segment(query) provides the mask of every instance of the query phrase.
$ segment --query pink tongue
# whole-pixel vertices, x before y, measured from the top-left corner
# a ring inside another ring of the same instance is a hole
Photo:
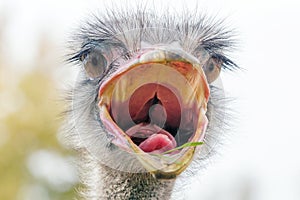
[[[145,152],[149,152],[162,153],[166,151],[170,150],[176,147],[173,142],[169,139],[169,137],[163,134],[153,134],[138,146]]]
[[[132,128],[126,131],[127,136],[128,134],[131,138],[135,138],[146,139],[138,145],[145,152],[158,153],[162,153],[166,151],[170,150],[176,147],[177,146],[176,142],[174,138],[171,134],[157,126],[153,124],[148,124],[146,125],[142,123],[132,127]]]

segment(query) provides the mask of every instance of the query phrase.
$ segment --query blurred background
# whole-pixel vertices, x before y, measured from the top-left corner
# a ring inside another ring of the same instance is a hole
[[[299,104],[300,100],[299,91],[300,84],[299,77],[300,67],[298,62],[300,39],[300,2],[296,0],[267,0],[263,1],[253,0],[240,1],[236,0],[205,0],[201,1],[188,1],[187,7],[194,8],[197,2],[200,9],[211,15],[221,18],[227,17],[228,25],[237,29],[240,41],[239,50],[232,55],[235,61],[246,70],[235,73],[227,72],[222,74],[222,79],[227,96],[237,99],[230,105],[235,111],[234,126],[228,135],[223,148],[219,150],[220,154],[199,176],[193,178],[191,186],[185,191],[186,199],[221,200],[300,200],[300,155]],[[51,200],[74,199],[78,181],[72,153],[63,148],[58,139],[57,132],[64,118],[59,116],[65,104],[60,100],[65,88],[73,83],[77,70],[63,63],[66,48],[66,42],[74,30],[89,13],[103,11],[103,1],[89,0],[82,1],[62,0],[26,0],[0,0],[0,200]],[[154,1],[180,10],[181,1]]]

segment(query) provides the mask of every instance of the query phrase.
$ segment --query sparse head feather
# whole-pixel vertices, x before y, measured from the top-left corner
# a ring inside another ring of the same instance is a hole
[[[137,8],[129,8],[125,11],[120,9],[107,9],[107,12],[96,15],[91,15],[79,29],[70,42],[72,51],[68,57],[68,61],[78,61],[81,55],[103,42],[108,41],[117,45],[122,45],[127,51],[132,52],[140,48],[142,41],[156,44],[163,43],[171,43],[174,41],[178,42],[185,51],[195,55],[204,48],[213,57],[221,61],[225,69],[233,70],[239,67],[227,57],[227,53],[234,49],[236,45],[235,31],[226,26],[225,20],[219,20],[209,17],[197,10],[192,11],[184,11],[180,13],[176,12],[171,12],[167,10],[163,12],[159,13],[152,9],[146,9],[146,7],[140,6]],[[134,29],[135,34],[125,35]],[[144,34],[147,30],[147,35]]]

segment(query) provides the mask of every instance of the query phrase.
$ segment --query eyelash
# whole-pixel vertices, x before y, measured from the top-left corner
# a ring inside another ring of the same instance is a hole
[[[225,56],[223,55],[214,53],[214,54],[211,55],[211,58],[217,60],[215,61],[220,62],[222,63],[221,68],[222,66],[222,69],[233,71],[240,68],[239,67],[237,64],[236,64],[231,60]]]

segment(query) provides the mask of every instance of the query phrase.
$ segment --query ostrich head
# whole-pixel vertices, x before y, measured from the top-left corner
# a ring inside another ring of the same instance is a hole
[[[133,187],[127,190],[129,183],[133,184],[136,179],[136,185],[145,185],[153,187],[152,191],[166,179],[171,182],[191,165],[193,160],[201,160],[209,154],[223,124],[223,114],[220,110],[223,98],[221,89],[214,85],[222,69],[233,69],[237,67],[226,55],[227,51],[231,49],[233,44],[230,31],[224,28],[221,21],[215,22],[197,13],[168,14],[160,15],[143,9],[123,12],[110,10],[102,16],[93,17],[83,25],[72,41],[72,54],[68,60],[80,66],[80,75],[72,94],[72,106],[69,116],[71,128],[67,135],[67,141],[81,154],[82,179],[89,189],[89,195],[91,199],[99,193],[98,197],[114,197],[99,191],[109,187],[113,187],[110,193],[121,190],[128,193],[135,199],[151,197],[152,196],[139,196],[138,192],[133,192]],[[120,199],[131,199],[126,194]]]

